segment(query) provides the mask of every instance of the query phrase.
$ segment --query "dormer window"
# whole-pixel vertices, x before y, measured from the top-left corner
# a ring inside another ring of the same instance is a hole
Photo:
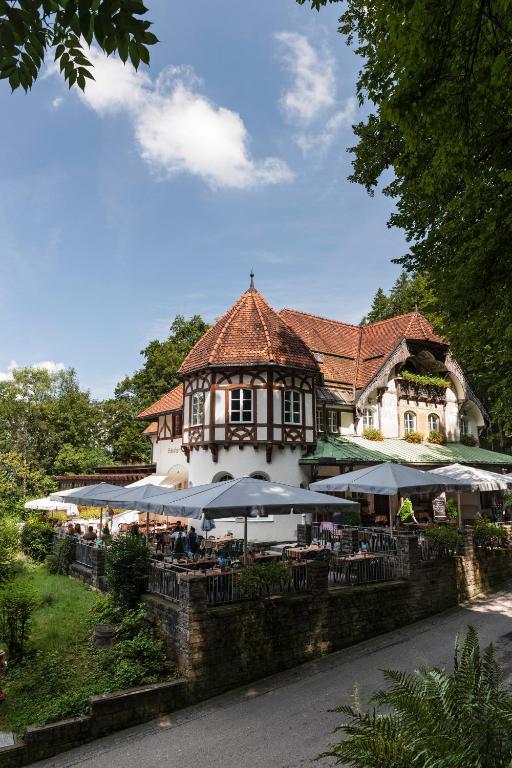
[[[192,407],[191,422],[192,426],[196,426],[203,425],[204,421],[204,407],[205,397],[204,393],[201,392],[192,394]]]
[[[338,411],[332,410],[327,410],[327,427],[329,433],[337,433],[339,430]]]
[[[323,409],[317,409],[316,414],[317,431],[320,432],[325,432],[324,413]]]
[[[251,423],[253,420],[253,393],[252,389],[242,388],[237,388],[230,390],[230,407],[229,411],[231,423]]]
[[[284,393],[284,420],[285,424],[292,424],[296,425],[301,424],[301,393],[295,390],[286,390]]]

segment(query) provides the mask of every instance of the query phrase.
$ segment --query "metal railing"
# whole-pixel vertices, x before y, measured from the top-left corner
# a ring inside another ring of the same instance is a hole
[[[332,557],[329,563],[329,584],[335,586],[355,586],[370,583],[397,579],[403,577],[403,562],[400,554],[373,553],[374,554],[339,557]]]
[[[303,593],[309,590],[308,572],[307,563],[289,566],[287,574],[275,581],[252,587],[248,595],[245,590],[241,590],[239,584],[241,572],[233,571],[215,574],[207,574],[206,579],[207,599],[208,605],[218,605],[268,597],[272,595],[278,595],[294,593]]]
[[[177,603],[180,601],[180,574],[189,573],[188,569],[171,564],[162,565],[154,563],[150,563],[148,570],[148,578],[147,591],[165,598]]]
[[[376,553],[397,554],[398,550],[398,545],[396,536],[391,535],[390,533],[377,528],[358,528],[358,535],[359,548],[369,552]]]
[[[461,543],[451,545],[444,543],[431,541],[423,534],[418,535],[418,548],[420,560],[425,561],[432,561],[446,559],[459,554],[463,554],[463,544]]]
[[[84,566],[92,569],[93,565],[92,558],[92,554],[94,547],[91,545],[85,544],[80,542],[76,542],[75,547],[74,557],[74,561]]]

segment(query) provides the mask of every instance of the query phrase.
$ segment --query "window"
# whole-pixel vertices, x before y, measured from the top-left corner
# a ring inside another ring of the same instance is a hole
[[[327,412],[328,430],[330,432],[338,432],[338,412],[330,410]]]
[[[230,422],[237,423],[249,423],[253,421],[253,393],[251,389],[237,388],[230,391]]]
[[[204,404],[205,396],[203,392],[192,394],[192,421],[191,419],[192,426],[196,426],[204,424]]]
[[[265,473],[264,472],[256,471],[257,472],[253,472],[250,476],[251,478],[260,480],[264,481],[268,481],[270,480],[269,476]]]
[[[317,409],[316,414],[317,431],[320,432],[325,432],[324,413],[323,409]]]
[[[460,435],[461,437],[465,437],[469,435],[470,434],[470,430],[469,423],[467,416],[461,414],[460,419],[460,424],[459,422],[460,430]]]
[[[432,431],[439,432],[440,428],[440,420],[438,415],[434,413],[430,413],[428,416],[428,425],[429,431]]]
[[[230,473],[224,472],[219,472],[214,476],[212,481],[213,483],[222,482],[234,479],[232,475]]]
[[[404,430],[406,434],[416,431],[416,416],[414,412],[407,411],[404,415]]]
[[[374,408],[367,407],[363,411],[363,428],[375,428],[375,412]]]
[[[284,420],[285,424],[301,424],[301,393],[295,390],[286,390],[284,393]]]
[[[173,433],[173,437],[177,437],[182,435],[182,415],[181,411],[176,413],[175,413],[173,417],[174,423]]]

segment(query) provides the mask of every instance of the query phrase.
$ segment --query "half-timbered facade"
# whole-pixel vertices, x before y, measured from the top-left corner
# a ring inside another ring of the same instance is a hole
[[[276,312],[254,287],[251,278],[251,286],[222,318],[216,322],[190,352],[179,371],[182,383],[138,416],[153,422],[148,429],[158,473],[163,475],[179,465],[192,485],[246,475],[295,484],[307,484],[327,464],[329,473],[376,461],[369,447],[379,447],[385,459],[407,446],[406,462],[423,466],[463,461],[497,467],[510,465],[509,458],[477,447],[488,417],[444,339],[434,333],[428,321],[416,311],[361,327],[289,309]],[[419,433],[421,446],[409,444],[408,433]],[[376,430],[381,441],[371,443],[367,430]]]

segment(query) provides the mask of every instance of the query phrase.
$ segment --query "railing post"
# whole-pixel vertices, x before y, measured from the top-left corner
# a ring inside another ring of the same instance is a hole
[[[410,579],[414,578],[420,566],[420,554],[417,536],[407,536],[399,535],[397,538],[397,547],[398,555],[401,560],[402,570],[402,574],[404,578]]]
[[[180,577],[180,597],[177,632],[177,659],[179,668],[192,680],[201,676],[203,671],[202,664],[205,640],[204,625],[207,621],[208,616],[206,578],[205,574],[185,574]]]
[[[327,562],[320,560],[307,562],[308,576],[308,585],[313,595],[318,595],[326,593],[328,589],[329,564]]]
[[[359,546],[358,529],[356,528],[346,527],[341,530],[341,534],[340,538],[341,544],[341,554],[352,554],[359,550]]]
[[[92,583],[98,590],[104,591],[105,573],[105,552],[103,548],[97,547],[91,547],[92,575]]]
[[[463,553],[464,557],[473,558],[474,554],[474,532],[472,528],[465,528],[463,532]]]

